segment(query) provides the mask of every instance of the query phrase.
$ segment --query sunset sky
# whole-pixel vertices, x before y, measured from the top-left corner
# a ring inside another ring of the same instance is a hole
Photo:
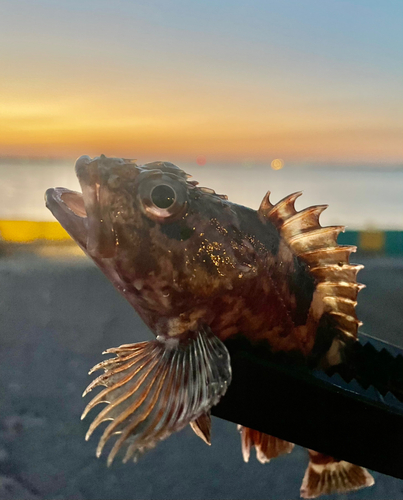
[[[158,158],[191,160],[202,154],[211,162],[269,161],[280,157],[286,162],[403,163],[403,0],[261,0],[255,1],[223,0],[67,0],[0,0],[0,156],[59,156],[76,157],[82,154],[125,156],[152,160]]]

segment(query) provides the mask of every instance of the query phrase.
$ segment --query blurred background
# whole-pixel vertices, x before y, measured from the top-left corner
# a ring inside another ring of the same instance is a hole
[[[86,374],[106,347],[147,339],[150,335],[131,309],[76,247],[44,206],[43,195],[47,187],[62,186],[78,190],[73,160],[83,154],[136,158],[139,164],[163,159],[177,164],[203,184],[229,196],[230,200],[256,209],[268,189],[274,203],[292,192],[304,190],[296,209],[315,204],[329,204],[321,223],[348,226],[338,241],[359,246],[352,260],[366,265],[359,278],[368,288],[360,293],[358,311],[365,332],[403,346],[403,64],[403,3],[399,0],[334,0],[232,1],[40,0],[0,2],[0,499],[32,498],[235,499],[297,498],[307,459],[303,449],[263,467],[255,461],[243,465],[235,425],[215,419],[212,448],[208,448],[187,430],[167,440],[136,464],[106,469],[105,460],[94,458],[96,439],[84,443],[86,424],[78,421],[84,405],[80,395],[88,382]],[[338,498],[403,498],[403,482],[375,473],[375,487]]]

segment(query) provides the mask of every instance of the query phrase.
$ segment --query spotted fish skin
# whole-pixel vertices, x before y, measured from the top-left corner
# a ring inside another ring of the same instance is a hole
[[[241,331],[253,340],[267,338],[274,349],[287,350],[297,349],[307,353],[313,348],[316,330],[303,331],[315,287],[315,279],[309,274],[307,265],[296,257],[284,241],[273,223],[254,210],[232,203],[208,189],[198,187],[182,170],[167,162],[158,162],[139,167],[132,163],[102,157],[91,161],[82,160],[77,169],[87,211],[86,226],[77,236],[72,230],[72,235],[110,278],[149,326],[158,335],[177,336],[198,328],[202,324],[211,326],[214,334],[223,339]],[[158,182],[167,183],[178,193],[177,211],[167,216],[147,211],[145,205],[149,202],[150,191]],[[97,184],[99,192],[98,199],[93,193]]]
[[[169,162],[157,162],[141,165],[132,160],[102,156],[91,159],[85,155],[76,161],[76,171],[83,194],[63,188],[49,189],[46,194],[47,206],[63,226],[134,308],[155,335],[155,341],[123,346],[106,351],[116,356],[93,368],[105,372],[89,385],[86,393],[98,386],[106,387],[86,406],[85,415],[98,403],[107,404],[94,421],[87,436],[104,421],[111,421],[105,430],[97,452],[98,456],[112,435],[120,434],[109,456],[109,464],[124,445],[129,445],[124,460],[135,459],[162,439],[190,423],[197,434],[210,444],[210,408],[219,401],[231,381],[230,358],[222,341],[240,333],[253,342],[266,341],[273,351],[297,352],[314,366],[338,364],[342,359],[344,346],[356,340],[359,323],[355,311],[357,294],[361,287],[355,279],[360,267],[349,264],[349,255],[356,248],[337,245],[337,236],[344,227],[321,228],[319,217],[326,206],[320,205],[296,212],[295,201],[301,193],[295,193],[272,205],[267,193],[258,211],[232,203],[209,188],[202,187],[181,169]],[[244,458],[255,445],[261,463],[293,448],[290,444],[242,430]]]

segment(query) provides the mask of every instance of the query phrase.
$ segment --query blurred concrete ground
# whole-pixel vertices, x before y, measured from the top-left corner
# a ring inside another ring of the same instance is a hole
[[[86,444],[84,436],[91,417],[80,423],[80,415],[85,405],[80,395],[91,379],[87,374],[89,368],[101,360],[101,353],[105,348],[147,339],[151,336],[134,312],[93,265],[85,259],[73,258],[62,261],[33,255],[18,254],[0,260],[0,500],[33,499],[128,499],[223,500],[296,499],[307,462],[306,452],[299,447],[290,455],[261,466],[253,457],[249,464],[244,464],[241,457],[239,437],[234,424],[217,419],[213,423],[212,447],[207,447],[189,428],[169,438],[143,457],[138,464],[121,465],[117,460],[109,470],[103,457],[95,459],[95,450],[99,432]],[[403,346],[403,259],[373,258],[365,261],[366,268],[358,276],[368,287],[360,293],[358,315],[364,322],[363,332]],[[403,482],[374,472],[376,484],[373,488],[333,498],[370,499],[403,499]]]

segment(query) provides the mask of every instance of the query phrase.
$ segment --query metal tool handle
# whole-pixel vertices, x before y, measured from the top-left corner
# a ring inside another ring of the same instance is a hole
[[[232,382],[226,394],[217,406],[212,409],[212,414],[225,419],[362,466],[403,479],[403,404],[390,394],[384,396],[372,386],[365,390],[353,379],[346,383],[338,373],[332,376],[313,370],[300,363],[295,363],[285,356],[272,354],[269,349],[252,345],[241,336],[225,342],[230,353],[233,373]],[[388,373],[388,384],[395,384],[389,375],[395,372],[395,366],[390,372],[391,362],[402,352],[397,348],[388,345],[389,356],[372,353],[372,361],[365,365],[361,380],[368,380],[370,365],[375,356],[381,374],[383,366]],[[362,352],[356,359],[363,360],[370,349],[364,347],[370,339],[365,335],[356,351]],[[360,377],[357,363],[353,372]],[[371,374],[374,380],[382,379]],[[397,379],[401,380],[400,373]]]

